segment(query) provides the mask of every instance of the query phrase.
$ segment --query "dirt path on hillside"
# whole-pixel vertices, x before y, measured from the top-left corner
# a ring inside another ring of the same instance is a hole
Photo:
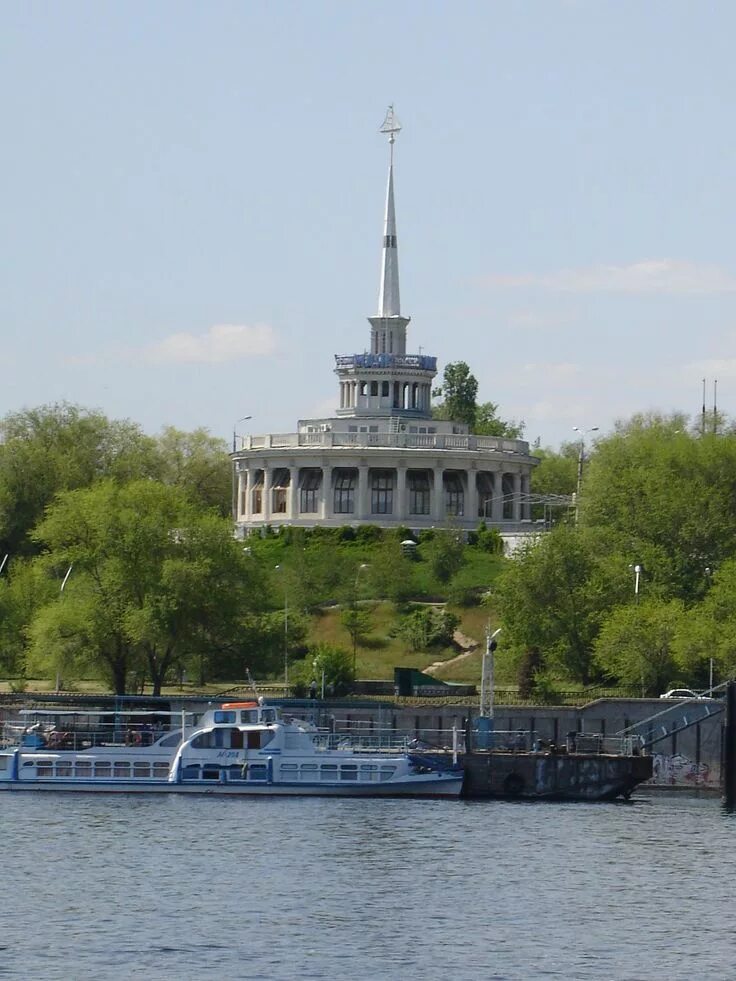
[[[447,660],[435,662],[422,669],[424,673],[431,673],[436,669],[446,666],[458,664],[474,654],[479,646],[478,641],[456,630],[453,635],[453,643],[462,650],[456,657]]]

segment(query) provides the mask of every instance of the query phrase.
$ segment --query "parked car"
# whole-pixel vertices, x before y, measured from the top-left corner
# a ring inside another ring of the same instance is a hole
[[[707,697],[690,689],[672,689],[658,696],[662,699],[701,699]]]

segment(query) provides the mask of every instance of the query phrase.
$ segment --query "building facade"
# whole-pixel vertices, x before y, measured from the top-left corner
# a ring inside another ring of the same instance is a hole
[[[269,525],[328,526],[371,524],[417,529],[447,526],[471,530],[482,520],[508,534],[530,529],[530,475],[535,462],[524,440],[472,435],[464,425],[433,419],[431,408],[432,383],[437,373],[436,357],[407,353],[407,329],[411,319],[401,314],[394,193],[393,145],[400,127],[391,107],[381,131],[389,136],[390,155],[385,210],[378,311],[370,318],[370,342],[367,352],[334,357],[339,389],[334,417],[298,421],[296,433],[241,437],[232,455],[234,470],[233,508],[237,531],[242,536]]]

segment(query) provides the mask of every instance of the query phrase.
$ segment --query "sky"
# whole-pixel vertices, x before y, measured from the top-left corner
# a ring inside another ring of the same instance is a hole
[[[704,377],[710,405],[716,378],[719,411],[736,415],[736,241],[734,229],[736,6],[729,0],[516,0],[438,0],[140,2],[7,0],[0,7],[0,110],[5,134],[0,162],[0,324],[3,363],[0,415],[62,400],[138,422],[146,432],[204,427],[216,436],[294,432],[297,419],[330,414],[339,402],[333,355],[361,352],[370,344],[367,317],[376,312],[388,152],[379,128],[391,102],[403,126],[396,143],[395,177],[402,312],[411,316],[407,350],[438,356],[440,372],[449,361],[466,361],[479,381],[479,400],[498,403],[501,417],[525,421],[525,438],[553,448],[576,437],[572,427],[610,432],[616,421],[646,411],[700,413]]]

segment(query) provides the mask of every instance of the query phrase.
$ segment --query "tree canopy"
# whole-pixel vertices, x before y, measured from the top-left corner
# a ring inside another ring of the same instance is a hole
[[[45,650],[62,662],[57,668],[68,672],[76,659],[96,658],[117,692],[125,691],[130,672],[145,667],[156,695],[173,664],[181,664],[207,650],[238,649],[240,619],[263,603],[263,586],[256,569],[233,538],[230,523],[211,513],[198,512],[181,489],[150,481],[134,481],[120,486],[110,479],[87,488],[60,494],[33,536],[49,550],[46,562],[74,567],[64,594],[37,611],[32,622],[33,658],[42,657]]]
[[[449,362],[444,369],[443,384],[432,392],[434,396],[443,400],[433,408],[433,413],[436,418],[466,424],[474,434],[508,438],[518,438],[523,435],[524,422],[505,421],[498,416],[498,404],[491,402],[477,404],[478,382],[466,362]]]

